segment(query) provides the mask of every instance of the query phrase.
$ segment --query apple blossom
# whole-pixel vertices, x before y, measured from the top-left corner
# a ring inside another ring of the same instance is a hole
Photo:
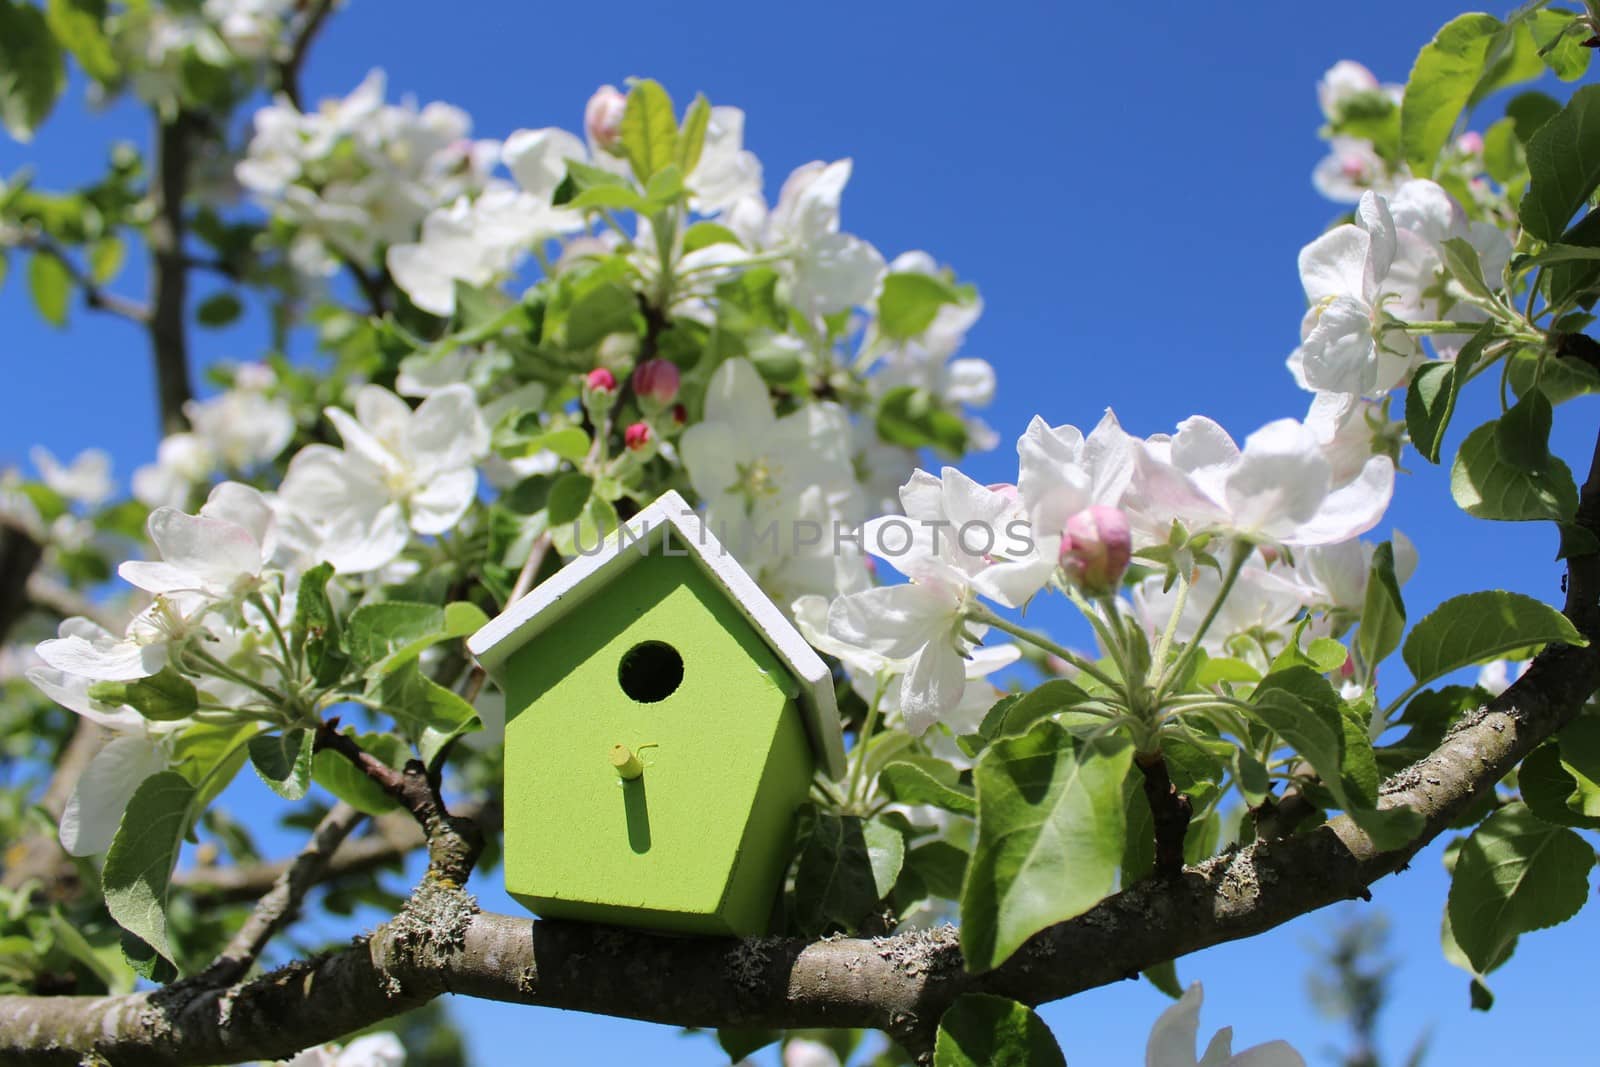
[[[1314,431],[1293,419],[1276,420],[1249,436],[1242,451],[1218,424],[1200,415],[1181,422],[1177,436],[1151,438],[1139,447],[1136,481],[1124,506],[1143,528],[1161,533],[1175,520],[1194,532],[1211,529],[1259,541],[1305,546],[1343,541],[1369,530],[1381,517],[1393,492],[1394,464],[1387,456],[1370,456],[1350,482],[1335,483],[1332,467]]]
[[[99,504],[112,494],[114,487],[111,478],[111,461],[109,455],[98,449],[89,449],[82,452],[64,467],[51,452],[41,446],[35,446],[29,454],[44,483],[65,499],[91,507]]]
[[[1311,305],[1302,322],[1302,342],[1288,363],[1305,388],[1364,396],[1384,392],[1405,382],[1421,352],[1414,339],[1403,331],[1388,328],[1392,313],[1415,316],[1421,293],[1401,290],[1388,281],[1397,250],[1396,226],[1384,199],[1369,191],[1363,194],[1357,209],[1357,223],[1337,226],[1303,248],[1299,256],[1301,280]]]
[[[1231,1052],[1232,1027],[1224,1027],[1213,1036],[1200,1058],[1196,1060],[1195,1051],[1199,1024],[1198,1017],[1203,999],[1203,990],[1199,981],[1190,985],[1179,1000],[1164,1010],[1153,1026],[1147,1043],[1145,1059],[1146,1067],[1305,1067],[1305,1061],[1290,1045],[1280,1040],[1258,1045],[1237,1054]]]
[[[162,559],[153,562],[125,561],[117,572],[131,584],[154,594],[195,593],[215,601],[232,601],[255,593],[263,583],[262,572],[274,549],[272,508],[264,496],[252,487],[226,481],[215,488],[196,516],[191,516],[168,506],[156,509],[148,519],[148,533]]]

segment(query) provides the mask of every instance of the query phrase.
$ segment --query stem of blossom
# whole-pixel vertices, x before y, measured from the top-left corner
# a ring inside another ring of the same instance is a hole
[[[1074,589],[1069,588],[1067,595],[1095,631],[1107,653],[1115,664],[1119,675],[1130,682],[1134,679],[1134,673],[1130,668],[1126,635],[1119,625],[1114,626],[1099,616],[1103,607],[1107,615],[1114,615],[1114,601],[1108,597],[1092,602],[1084,598]]]
[[[874,695],[853,751],[856,757],[852,766],[845,804],[849,810],[856,811],[864,798],[859,794],[867,756],[866,745],[876,727],[888,682],[888,674],[881,672],[876,677]]]
[[[298,663],[275,612],[260,592],[255,592],[249,599],[265,619],[277,642],[284,656],[285,675],[298,670]],[[286,675],[283,679],[285,684],[292,687],[294,681]]]
[[[286,697],[281,693],[248,677],[225,664],[214,656],[199,647],[191,647],[187,653],[207,666],[212,673],[245,686],[257,692],[275,706],[284,707],[287,703]]]
[[[1150,669],[1152,685],[1161,680],[1182,614],[1186,607],[1190,584],[1186,575],[1178,574],[1178,591],[1173,609],[1166,624],[1153,656]]]
[[[1160,708],[1170,686],[1180,679],[1201,646],[1202,641],[1227,598],[1254,546],[1251,542],[1242,539],[1234,542],[1230,561],[1217,596],[1203,618],[1196,631],[1175,661],[1163,671],[1155,688],[1154,703],[1156,708]],[[1160,667],[1160,659],[1153,661],[1153,670]]]
[[[1124,682],[1112,677],[1093,663],[1068,649],[1031,630],[1011,622],[996,614],[982,604],[974,604],[965,609],[964,616],[972,621],[987,625],[1018,638],[1062,659],[1078,670],[1092,677],[1115,692],[1123,692],[1126,687]]]

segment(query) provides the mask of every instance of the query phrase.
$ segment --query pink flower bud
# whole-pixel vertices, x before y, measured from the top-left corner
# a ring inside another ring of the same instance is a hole
[[[651,442],[652,434],[649,424],[642,422],[635,422],[626,427],[624,434],[624,441],[628,450],[636,452],[644,448]]]
[[[1484,149],[1484,140],[1482,135],[1475,131],[1467,131],[1457,138],[1455,146],[1459,152],[1469,155],[1477,155],[1482,153]]]
[[[674,364],[665,359],[651,359],[640,364],[633,373],[633,388],[640,399],[658,406],[664,406],[673,402],[677,396],[680,384],[680,372]]]
[[[1352,655],[1347,654],[1346,660],[1339,670],[1339,675],[1342,680],[1348,680],[1354,677],[1356,670],[1356,665]]]
[[[615,393],[617,389],[617,382],[613,373],[606,368],[601,367],[590,370],[585,380],[585,387],[588,391],[609,394]]]
[[[1131,559],[1131,532],[1127,517],[1119,508],[1102,505],[1094,505],[1077,513],[1068,521],[1060,543],[1060,561],[1070,578],[1087,594],[1093,596],[1109,595],[1115,591]]]
[[[620,139],[621,126],[626,104],[626,96],[610,84],[600,87],[590,98],[585,108],[584,124],[587,136],[594,145],[602,149],[612,149]]]

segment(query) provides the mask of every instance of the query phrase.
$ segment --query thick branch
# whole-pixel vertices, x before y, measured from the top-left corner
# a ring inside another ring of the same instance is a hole
[[[294,919],[306,894],[324,878],[337,849],[365,815],[345,802],[338,802],[321,820],[307,846],[285,868],[208,970],[205,977],[219,984],[232,984],[247,972],[274,935]]]
[[[186,232],[184,208],[194,147],[201,128],[198,117],[184,111],[158,124],[154,190],[155,213],[146,232],[152,260],[149,335],[155,371],[162,432],[180,432],[188,427],[183,408],[192,395],[185,323],[188,271],[184,248]]]
[[[397,919],[343,951],[223,990],[161,992],[120,997],[0,997],[0,1054],[19,1064],[76,1063],[83,1049],[93,1049],[114,1063],[195,1064],[284,1055],[402,1012],[443,992],[697,1026],[867,1026],[902,1032],[932,1025],[955,996],[986,991],[1036,1004],[1116,981],[1170,958],[1257,934],[1329,903],[1361,896],[1372,882],[1403,867],[1483,790],[1493,787],[1521,758],[1572,718],[1600,683],[1600,649],[1562,647],[1545,651],[1515,685],[1452,732],[1435,752],[1385,784],[1380,807],[1410,806],[1424,816],[1425,831],[1406,848],[1380,853],[1350,819],[1342,816],[1309,833],[1258,843],[1213,858],[1172,878],[1147,880],[1038,935],[998,969],[977,976],[964,971],[955,931],[916,932],[872,940],[698,939],[478,913],[460,890],[429,881]]]
[[[1184,843],[1193,812],[1191,799],[1172,784],[1163,756],[1158,751],[1148,755],[1140,754],[1135,759],[1144,779],[1144,792],[1152,815],[1155,841],[1155,873],[1162,878],[1180,873],[1184,866]]]

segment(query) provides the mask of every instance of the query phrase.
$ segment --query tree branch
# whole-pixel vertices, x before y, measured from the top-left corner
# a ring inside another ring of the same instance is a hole
[[[341,801],[335,804],[319,823],[306,847],[282,871],[268,892],[261,897],[253,911],[201,978],[220,985],[232,984],[246,973],[272,938],[295,917],[306,894],[323,879],[338,847],[365,816],[352,806]]]
[[[19,246],[54,259],[66,270],[73,283],[82,290],[86,305],[91,308],[105,311],[139,325],[147,325],[150,320],[150,310],[142,304],[106,290],[75,262],[65,249],[47,235],[34,232],[25,232],[16,240]]]
[[[427,842],[412,814],[403,811],[389,813],[372,820],[372,833],[344,841],[331,856],[320,880],[329,884],[396,864]],[[270,890],[294,860],[244,866],[204,867],[177,874],[172,881],[174,889],[189,894],[200,907],[254,901]],[[486,832],[498,831],[502,819],[497,804],[485,803],[463,807],[457,814],[471,820]]]
[[[1193,811],[1191,799],[1179,791],[1171,781],[1164,759],[1160,751],[1149,754],[1137,754],[1134,759],[1144,778],[1144,791],[1152,816],[1155,841],[1155,874],[1159,877],[1168,877],[1181,872],[1184,866],[1184,843]]]
[[[159,120],[153,190],[155,212],[146,232],[152,260],[149,335],[155,371],[161,427],[168,434],[185,430],[188,424],[183,408],[192,395],[185,323],[188,275],[185,249],[186,223],[184,207],[195,140],[201,129],[200,118],[183,110],[170,120]]]
[[[1369,884],[1398,870],[1533,749],[1573,719],[1600,685],[1600,554],[1569,559],[1568,608],[1591,645],[1547,647],[1513,686],[1451,729],[1436,750],[1382,785],[1379,808],[1407,807],[1423,817],[1423,831],[1405,847],[1380,852],[1349,816],[1340,816],[1307,833],[1253,843],[1167,877],[1136,883],[1076,917],[1039,933],[998,968],[979,975],[965,971],[955,930],[904,933],[888,938],[823,940],[691,938],[487,914],[435,866],[398,916],[349,948],[223,989],[198,989],[190,984],[121,997],[0,997],[0,1052],[17,1064],[72,1064],[89,1049],[110,1060],[175,1065],[282,1056],[398,1014],[444,992],[693,1026],[789,1027],[872,1027],[903,1035],[925,1035],[956,996],[985,991],[1035,1005],[1123,979],[1158,963],[1223,942],[1254,936],[1326,904],[1367,895]],[[370,768],[402,796],[433,839],[455,833],[419,763],[402,770]],[[1600,529],[1600,449],[1585,487],[1578,522]],[[326,726],[318,741],[368,766],[359,749]],[[430,849],[436,862],[451,863],[449,851]]]
[[[278,86],[298,111],[303,111],[300,83],[300,75],[312,44],[333,7],[333,0],[298,0],[295,7],[297,15],[303,16],[304,20],[291,42],[287,57],[276,67]]]
[[[1341,816],[1313,831],[1224,853],[1171,878],[1143,881],[1035,937],[1000,968],[980,975],[964,971],[955,930],[906,933],[887,938],[823,940],[691,938],[480,913],[460,888],[429,878],[397,918],[334,955],[292,965],[229,989],[169,990],[118,997],[0,997],[0,1054],[19,1064],[74,1063],[89,1048],[115,1063],[195,1064],[284,1055],[400,1013],[444,992],[694,1026],[869,1026],[900,1033],[933,1027],[946,1006],[965,992],[990,992],[1035,1005],[1120,980],[1157,963],[1216,944],[1255,935],[1329,903],[1361,896],[1372,882],[1403,867],[1484,789],[1490,789],[1525,755],[1573,717],[1600,683],[1600,649],[1559,646],[1543,652],[1515,685],[1457,727],[1435,752],[1385,783],[1379,807],[1409,806],[1424,816],[1425,830],[1405,848],[1380,853],[1349,817]]]

